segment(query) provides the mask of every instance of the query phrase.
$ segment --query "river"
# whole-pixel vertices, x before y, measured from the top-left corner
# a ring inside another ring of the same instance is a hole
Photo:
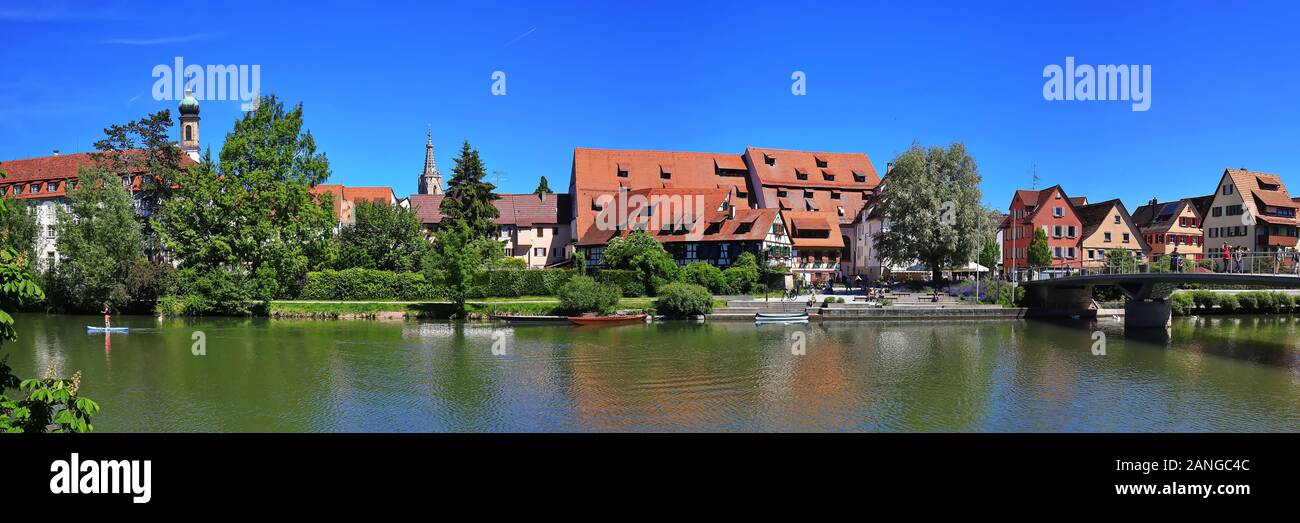
[[[150,317],[115,317],[115,326],[130,326],[130,334],[87,334],[84,327],[103,320],[94,316],[18,314],[19,340],[0,347],[21,378],[39,375],[53,361],[64,375],[83,372],[81,391],[104,408],[93,421],[97,432],[723,431],[950,431],[1041,432],[1296,431],[1300,426],[1300,317],[1177,317],[1171,330],[1125,335],[1121,320],[1110,318],[1088,321],[823,322],[804,326],[757,326],[747,323],[668,323],[614,327],[510,326],[480,323],[217,319],[161,320]],[[195,337],[203,338],[202,355],[196,355]]]

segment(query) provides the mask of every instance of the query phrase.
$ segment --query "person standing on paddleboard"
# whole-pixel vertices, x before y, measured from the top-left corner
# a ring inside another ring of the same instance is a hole
[[[106,329],[111,327],[111,321],[110,306],[106,301],[103,306],[104,322]]]

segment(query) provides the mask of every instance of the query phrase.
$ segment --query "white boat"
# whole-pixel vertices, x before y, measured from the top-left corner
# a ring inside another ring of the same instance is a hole
[[[755,316],[755,324],[791,324],[808,323],[810,316],[806,313],[757,313]]]
[[[108,327],[86,326],[87,332],[90,333],[129,333],[129,327]]]

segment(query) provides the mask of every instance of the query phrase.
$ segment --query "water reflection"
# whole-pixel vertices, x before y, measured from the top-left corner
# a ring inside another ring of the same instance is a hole
[[[105,408],[96,425],[100,431],[1287,431],[1300,427],[1300,362],[1295,321],[1287,317],[1207,317],[1176,319],[1172,329],[1136,332],[1111,319],[1053,322],[828,322],[797,326],[756,326],[745,323],[683,323],[593,328],[423,322],[303,322],[256,319],[160,320],[122,317],[130,335],[87,335],[83,327],[94,317],[21,315],[18,343],[4,345],[12,366],[24,376],[38,374],[52,361],[66,371],[83,370],[83,389]],[[207,356],[192,355],[190,335],[197,329],[206,332]],[[1094,332],[1105,333],[1105,355],[1093,354]]]

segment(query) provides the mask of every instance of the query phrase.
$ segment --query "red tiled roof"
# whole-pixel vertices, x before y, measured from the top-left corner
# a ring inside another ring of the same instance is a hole
[[[96,165],[94,153],[76,153],[71,154],[12,160],[0,161],[0,171],[5,171],[8,175],[0,180],[0,187],[4,187],[4,194],[10,195],[9,186],[17,183],[28,184],[38,182],[42,183],[42,191],[34,194],[26,189],[20,198],[45,198],[65,195],[66,183],[59,183],[55,191],[48,191],[44,185],[49,182],[57,182],[77,178],[81,167],[90,167]],[[197,164],[187,156],[181,155],[181,167]],[[139,175],[132,179],[132,189],[138,189],[140,185]],[[125,151],[129,155],[143,154],[143,150]],[[131,171],[137,175],[145,169],[138,167]]]
[[[795,249],[828,248],[841,249],[845,246],[838,226],[839,222],[834,214],[827,212],[814,212],[784,211],[782,214],[791,226],[791,240]],[[815,233],[810,237],[802,234],[807,231]],[[820,237],[820,231],[826,231],[826,237]]]
[[[531,194],[501,194],[497,200],[493,202],[499,213],[499,217],[494,221],[499,225],[513,225],[527,227],[537,224],[568,224],[570,220],[571,203],[567,194],[549,194],[542,196]],[[439,210],[445,195],[415,194],[409,196],[409,203],[421,222],[427,225],[440,223],[444,216]]]

